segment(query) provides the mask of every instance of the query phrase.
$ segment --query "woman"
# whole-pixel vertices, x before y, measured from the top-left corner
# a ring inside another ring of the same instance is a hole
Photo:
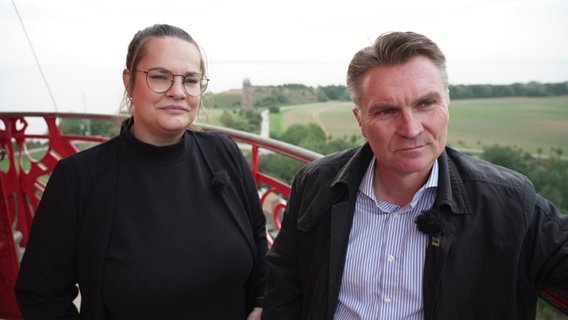
[[[225,135],[186,130],[192,125],[201,104],[201,97],[207,86],[205,64],[198,45],[184,30],[168,25],[155,25],[136,33],[129,46],[123,78],[125,89],[125,97],[132,116],[124,122],[119,136],[97,146],[61,160],[53,171],[36,213],[16,287],[16,293],[21,310],[26,319],[260,319],[265,267],[263,258],[266,251],[265,222],[254,181],[248,165],[234,142]],[[80,316],[73,303],[78,285],[81,295]]]

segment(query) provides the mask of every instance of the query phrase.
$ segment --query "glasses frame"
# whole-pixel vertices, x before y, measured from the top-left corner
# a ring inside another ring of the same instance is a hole
[[[207,89],[210,79],[204,75],[200,73],[200,94],[196,95],[189,93],[187,89],[184,84],[187,77],[196,75],[198,73],[188,74],[187,75],[175,74],[167,69],[159,67],[154,67],[156,68],[152,68],[145,70],[135,69],[133,70],[137,72],[141,72],[145,74],[145,81],[148,88],[152,91],[156,93],[164,93],[168,91],[172,88],[176,76],[182,77],[182,86],[184,90],[189,96],[196,97],[203,96]],[[172,75],[172,79],[169,86],[166,90],[162,91],[156,91],[149,85],[148,80],[148,75],[152,70],[157,70],[168,73]]]

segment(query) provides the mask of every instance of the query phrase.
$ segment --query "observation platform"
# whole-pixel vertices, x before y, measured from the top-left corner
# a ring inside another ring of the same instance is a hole
[[[49,176],[59,160],[78,151],[81,143],[100,143],[110,138],[67,134],[58,129],[60,119],[107,120],[123,120],[119,117],[110,115],[69,113],[38,113],[0,112],[0,319],[13,320],[22,318],[16,302],[13,290],[19,267],[19,263],[26,246],[33,217]],[[243,149],[250,150],[250,159],[251,169],[259,191],[259,196],[267,215],[267,237],[270,244],[280,228],[281,215],[290,193],[290,185],[283,182],[260,171],[261,153],[270,152],[286,156],[304,163],[312,161],[323,155],[279,141],[232,129],[202,124],[198,125],[207,131],[217,131],[225,133],[232,137]],[[549,290],[541,290],[540,296],[568,316],[568,295]],[[35,159],[27,145],[34,141],[41,141],[46,147],[40,159]],[[45,130],[41,133],[32,132],[30,123],[40,123]]]

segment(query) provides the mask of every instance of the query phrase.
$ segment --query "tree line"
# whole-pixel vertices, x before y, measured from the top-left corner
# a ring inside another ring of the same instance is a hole
[[[492,98],[501,97],[515,97],[519,96],[524,97],[538,97],[568,95],[568,82],[556,83],[542,83],[534,81],[533,82],[523,83],[517,83],[506,85],[491,85],[487,84],[467,85],[449,85],[450,95],[452,99]]]
[[[258,108],[273,108],[284,105],[332,101],[349,101],[350,97],[346,85],[335,85],[312,87],[299,84],[285,84],[285,85],[269,87],[256,87],[254,93],[255,101],[254,106]],[[540,97],[568,95],[568,82],[552,83],[544,83],[534,81],[526,83],[517,83],[500,85],[490,84],[454,85],[450,84],[449,88],[451,99],[464,99],[487,98],[510,97]],[[233,108],[241,106],[238,101],[232,103]]]
[[[311,87],[301,84],[284,84],[276,86],[253,86],[253,110],[243,114],[242,109],[242,99],[240,93],[235,94],[235,90],[217,93],[208,93],[204,99],[204,103],[207,108],[228,110],[224,115],[221,121],[223,125],[237,129],[243,129],[249,132],[259,132],[260,126],[258,119],[261,110],[267,109],[272,113],[278,113],[281,106],[306,104],[319,102],[336,101],[351,101],[346,85],[334,85]],[[568,95],[568,82],[552,83],[543,83],[534,81],[526,83],[517,83],[502,85],[487,84],[459,85],[449,85],[450,96],[452,100],[483,98],[516,97],[542,97]],[[232,114],[227,112],[233,110]]]

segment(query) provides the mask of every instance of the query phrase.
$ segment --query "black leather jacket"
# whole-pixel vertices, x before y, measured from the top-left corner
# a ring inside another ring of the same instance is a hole
[[[437,197],[432,208],[427,212],[441,222],[425,231],[439,239],[438,245],[430,244],[427,249],[424,268],[423,290],[425,319],[534,319],[537,296],[540,288],[552,288],[564,294],[568,291],[568,216],[564,215],[551,203],[535,193],[532,183],[523,175],[478,159],[464,155],[447,147],[439,158],[439,183]],[[367,145],[331,155],[306,165],[296,176],[280,233],[267,257],[269,274],[263,319],[332,319],[337,304],[358,187],[372,156],[371,148]]]
[[[90,149],[72,155],[58,163],[51,177],[35,217],[30,238],[36,238],[28,244],[15,288],[20,308],[25,319],[107,319],[102,299],[103,270],[110,239],[117,185],[119,162],[119,138],[117,137]],[[262,297],[265,284],[265,269],[264,256],[267,249],[264,215],[259,200],[256,186],[248,164],[234,141],[219,133],[186,132],[186,135],[192,135],[196,150],[205,158],[207,166],[198,170],[209,170],[213,173],[223,170],[228,176],[217,201],[222,201],[230,208],[237,227],[249,243],[255,263],[249,280],[246,284],[248,293],[247,307],[249,312],[256,304],[257,297]],[[77,294],[76,282],[81,287],[81,311],[80,316],[72,303]]]

